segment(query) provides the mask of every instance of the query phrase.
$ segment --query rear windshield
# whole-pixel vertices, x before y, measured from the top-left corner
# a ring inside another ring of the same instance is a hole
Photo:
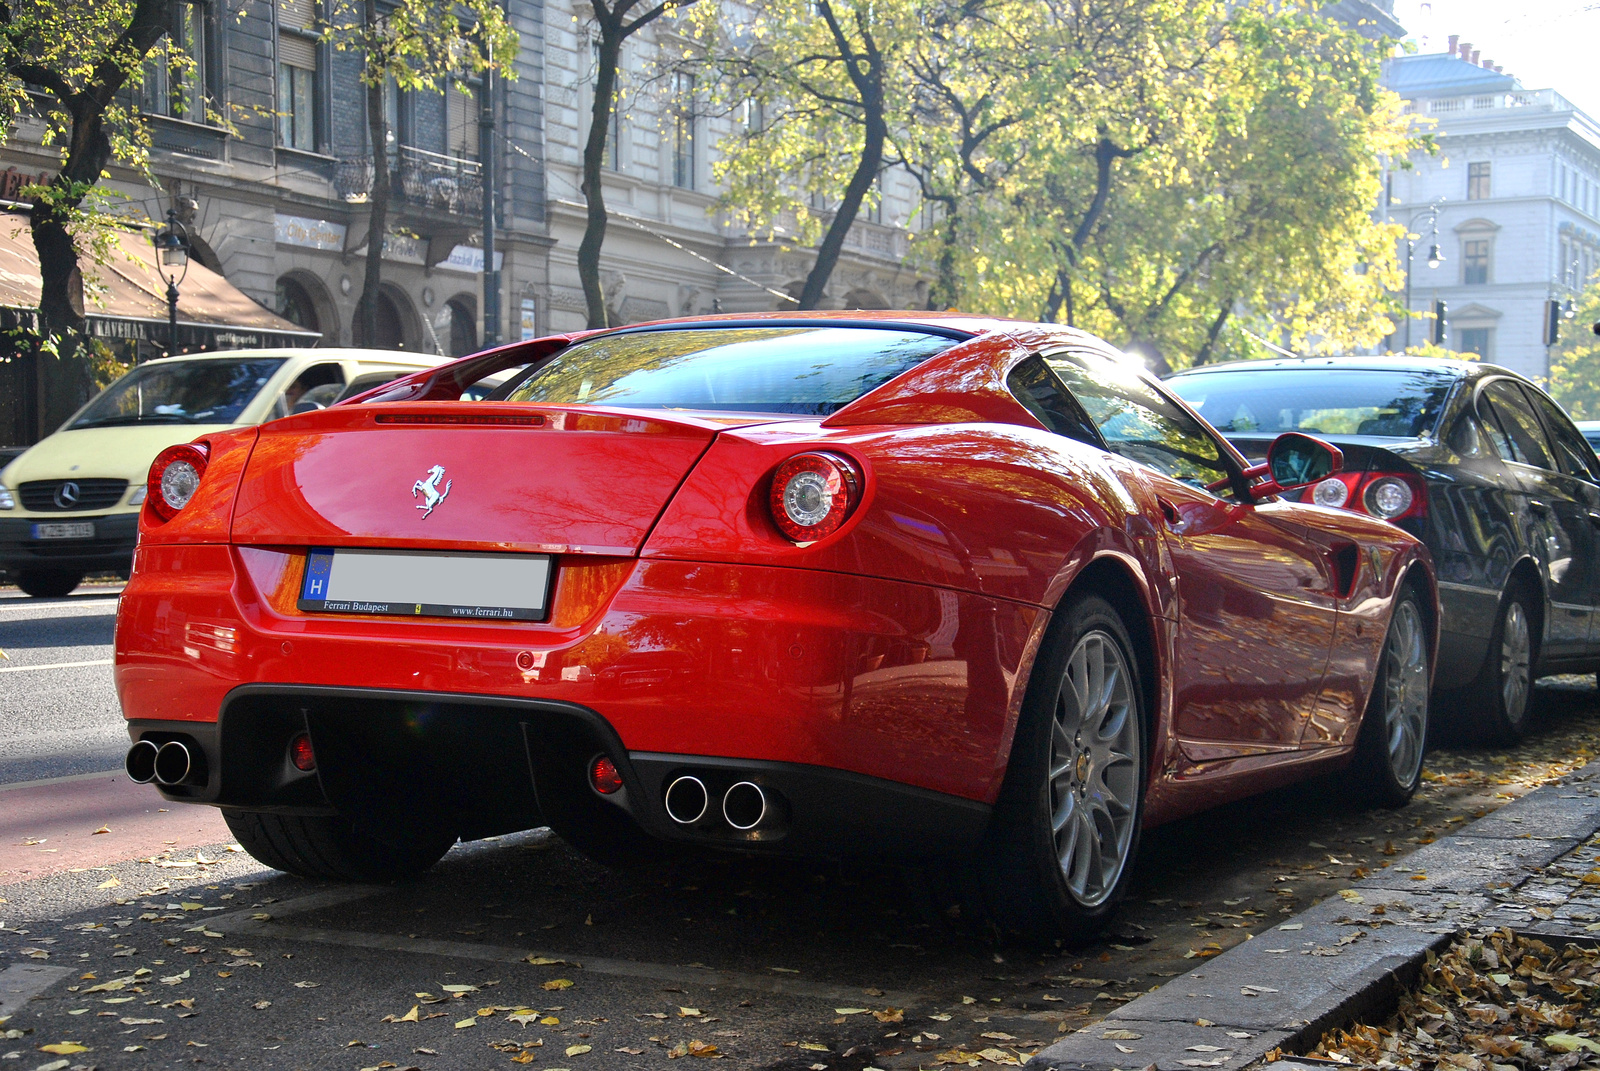
[[[955,343],[952,339],[909,330],[821,326],[773,326],[640,331],[598,337],[573,345],[512,391],[506,400],[542,403],[827,415]]]
[[[1180,375],[1167,380],[1166,386],[1200,412],[1210,424],[1225,433],[1255,433],[1273,435],[1288,431],[1409,438],[1432,432],[1455,377],[1446,373],[1325,368],[1256,370],[1252,371],[1219,371]]]
[[[146,365],[121,378],[90,403],[70,427],[75,429],[96,426],[163,423],[232,424],[284,362],[286,358],[242,358],[238,359],[208,359]]]

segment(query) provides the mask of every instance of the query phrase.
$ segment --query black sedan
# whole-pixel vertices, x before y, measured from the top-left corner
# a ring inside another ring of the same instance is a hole
[[[1464,729],[1486,741],[1511,742],[1524,732],[1531,681],[1542,674],[1591,672],[1600,667],[1600,557],[1600,459],[1559,406],[1534,384],[1510,370],[1475,362],[1412,358],[1293,358],[1210,366],[1175,375],[1166,382],[1247,455],[1260,458],[1275,435],[1291,430],[1310,433],[1337,444],[1345,454],[1345,470],[1295,495],[1305,500],[1385,518],[1423,539],[1435,558],[1443,621],[1435,682],[1441,723],[1458,711]]]

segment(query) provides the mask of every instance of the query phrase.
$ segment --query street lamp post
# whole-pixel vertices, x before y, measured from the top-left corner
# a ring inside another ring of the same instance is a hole
[[[1404,349],[1409,350],[1412,343],[1412,277],[1414,256],[1417,240],[1421,236],[1411,231],[1408,224],[1405,297],[1406,309]],[[1438,211],[1445,198],[1438,198],[1429,205],[1427,212],[1430,222],[1430,246],[1427,264],[1430,269],[1436,269],[1445,261],[1438,239]],[[1411,223],[1421,216],[1420,212],[1412,216]]]
[[[179,220],[175,209],[168,209],[166,225],[157,232],[153,239],[157,252],[158,272],[167,284],[166,294],[169,316],[168,355],[176,354],[178,347],[177,309],[179,297],[179,286],[186,277],[189,260],[190,240],[188,228]]]

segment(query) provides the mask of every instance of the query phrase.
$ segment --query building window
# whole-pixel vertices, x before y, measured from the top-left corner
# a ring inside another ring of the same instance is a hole
[[[1490,356],[1491,333],[1492,329],[1487,327],[1460,328],[1457,333],[1458,337],[1458,347],[1457,352],[1474,354],[1479,360],[1487,360]]]
[[[278,136],[280,145],[304,151],[315,151],[317,147],[317,87],[318,49],[314,35],[315,0],[281,0],[278,42]]]
[[[205,3],[180,0],[172,5],[171,30],[149,53],[143,66],[139,97],[140,110],[147,114],[161,115],[193,122],[205,122],[209,82],[209,54],[208,9]]]
[[[452,78],[446,90],[447,102],[447,118],[446,155],[468,160],[478,160],[480,100],[477,96],[482,83],[471,83]]]
[[[1469,200],[1481,200],[1490,198],[1491,194],[1490,176],[1491,172],[1491,163],[1486,162],[1473,162],[1469,164],[1467,196]]]
[[[1490,240],[1485,238],[1463,240],[1463,283],[1469,285],[1488,284],[1490,269]]]
[[[673,185],[687,189],[694,189],[696,181],[696,162],[694,130],[695,118],[695,80],[693,75],[678,72],[674,77],[675,99],[673,113],[672,143],[673,161]]]

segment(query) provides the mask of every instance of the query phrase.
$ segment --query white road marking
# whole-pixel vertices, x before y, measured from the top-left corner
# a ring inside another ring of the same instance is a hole
[[[0,784],[0,792],[18,789],[23,789],[88,780],[106,780],[118,777],[127,778],[122,769],[118,768],[101,772],[81,774],[19,782]]]
[[[34,665],[10,666],[0,666],[0,673],[8,673],[37,671],[113,665],[113,659],[87,660],[86,661],[53,663]]]

